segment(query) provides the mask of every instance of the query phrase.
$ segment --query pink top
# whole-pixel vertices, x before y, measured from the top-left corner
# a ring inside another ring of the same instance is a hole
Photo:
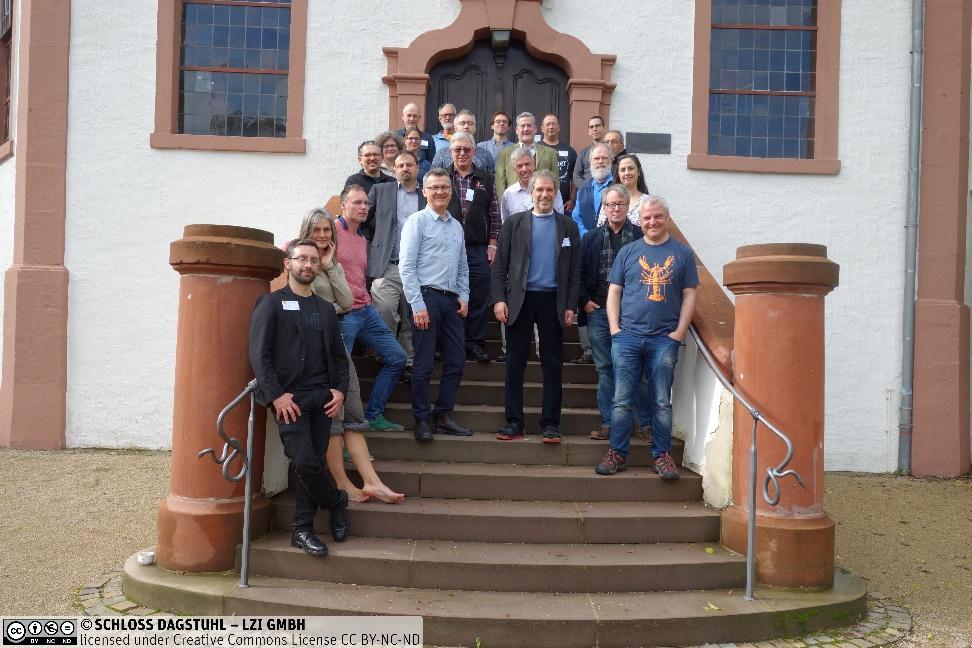
[[[350,232],[343,218],[338,218],[335,232],[338,245],[337,253],[339,260],[345,271],[345,275],[353,296],[352,310],[359,309],[371,303],[371,296],[366,286],[365,272],[367,263],[367,240],[363,235]]]

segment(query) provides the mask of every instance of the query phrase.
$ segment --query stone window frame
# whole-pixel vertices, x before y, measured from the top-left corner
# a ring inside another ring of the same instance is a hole
[[[8,30],[0,38],[0,94],[0,139],[0,163],[12,156],[14,151],[14,142],[11,136],[13,128],[14,115],[12,110],[13,104],[12,90],[13,64],[14,4],[12,0],[0,0],[4,7],[9,10],[9,21]]]
[[[778,158],[708,155],[708,126],[710,49],[712,24],[711,17],[711,0],[695,0],[695,18],[691,152],[687,158],[687,167],[691,169],[748,172],[834,175],[840,172],[841,164],[838,155],[838,127],[841,0],[821,0],[818,4],[817,33],[816,93],[814,125],[815,136],[814,159]]]
[[[193,0],[158,0],[158,36],[156,58],[156,88],[155,127],[150,136],[150,147],[161,149],[175,149],[280,153],[306,153],[306,141],[303,137],[303,123],[308,0],[291,0],[291,43],[288,76],[288,93],[286,138],[183,134],[178,132],[179,66],[181,47],[181,22],[183,5]],[[205,0],[210,4],[228,4],[222,0]]]

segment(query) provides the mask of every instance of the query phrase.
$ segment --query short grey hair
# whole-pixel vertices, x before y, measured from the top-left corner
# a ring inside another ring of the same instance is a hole
[[[608,193],[614,192],[619,194],[623,196],[626,201],[630,201],[630,193],[624,185],[619,183],[617,183],[610,186],[605,190],[602,195],[606,197]],[[603,206],[603,199],[602,204]]]
[[[521,119],[525,119],[527,118],[533,122],[534,126],[536,126],[536,118],[532,113],[524,111],[517,115],[516,120],[517,124]]]
[[[529,157],[533,159],[532,155],[529,149],[521,145],[517,145],[511,153],[510,157],[511,161],[515,164],[516,160],[525,157]]]
[[[466,140],[471,147],[475,148],[476,146],[475,138],[469,133],[459,131],[452,136],[450,140],[450,151],[453,144],[460,140]]]
[[[555,191],[559,191],[559,179],[550,171],[546,169],[539,170],[531,178],[528,185],[528,191],[532,194],[538,179],[543,178],[549,179],[553,186]]]
[[[669,207],[667,201],[663,197],[655,195],[651,195],[642,205],[641,209],[643,209],[649,205],[655,204],[662,208],[663,212],[670,217],[670,212]],[[639,214],[640,216],[640,209]]]

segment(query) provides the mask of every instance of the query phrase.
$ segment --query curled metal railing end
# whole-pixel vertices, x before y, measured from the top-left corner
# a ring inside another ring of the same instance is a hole
[[[222,454],[218,457],[212,448],[204,449],[197,453],[198,459],[210,454],[213,461],[220,466],[223,477],[229,481],[234,482],[242,481],[246,474],[246,463],[243,456],[240,442],[234,438],[230,438],[227,443],[223,446]],[[233,475],[230,471],[231,464],[239,456],[242,463],[240,470],[237,474]],[[234,449],[229,450],[230,446]]]

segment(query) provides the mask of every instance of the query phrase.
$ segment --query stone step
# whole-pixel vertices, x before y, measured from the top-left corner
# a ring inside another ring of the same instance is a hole
[[[718,542],[720,531],[720,513],[697,502],[554,502],[465,500],[411,497],[394,506],[377,502],[351,503],[350,508],[353,535],[410,539],[516,543],[614,544],[619,543]],[[294,496],[291,491],[275,496],[273,503],[273,527],[280,530],[290,529],[294,511]],[[322,537],[327,534],[328,516],[322,510],[315,520],[315,527]]]
[[[559,445],[543,444],[536,434],[524,441],[509,442],[496,440],[493,432],[476,433],[470,437],[455,437],[447,435],[435,435],[433,443],[420,443],[415,441],[410,431],[403,432],[380,432],[368,431],[366,435],[371,454],[377,459],[436,462],[536,465],[569,465],[593,467],[609,449],[609,441],[594,441],[583,435],[566,436]],[[632,449],[628,456],[630,466],[651,466],[651,454],[642,450],[651,445],[639,438],[631,437]],[[681,464],[685,445],[680,439],[673,439],[671,455],[677,464]]]
[[[817,592],[756,589],[756,601],[744,601],[742,588],[676,592],[596,593],[500,592],[414,589],[347,584],[253,576],[249,588],[240,588],[238,574],[178,574],[153,566],[139,566],[135,554],[125,563],[124,594],[147,606],[182,614],[205,615],[272,616],[422,615],[425,646],[476,646],[515,648],[614,648],[649,645],[685,645],[734,642],[740,643],[811,632],[848,623],[862,616],[866,603],[865,581],[838,570],[833,588]]]
[[[488,363],[480,363],[473,361],[467,361],[464,366],[463,380],[496,381],[505,382],[506,364],[494,360]],[[579,384],[597,384],[596,372],[593,364],[575,364],[571,362],[565,362],[563,366],[562,379],[564,383]],[[360,379],[373,377],[377,374],[380,364],[376,358],[354,355],[353,360]],[[539,361],[528,361],[525,372],[525,380],[531,382],[539,382],[543,379]],[[433,373],[433,377],[439,377],[441,363],[437,362]]]
[[[481,381],[465,379],[460,384],[455,401],[464,405],[497,405],[505,402],[505,381]],[[582,384],[562,383],[562,407],[573,408],[597,408],[596,384]],[[542,383],[534,382],[525,382],[523,388],[524,406],[539,407],[542,402]],[[411,384],[399,382],[392,394],[391,400],[398,402],[411,402]],[[374,383],[374,378],[360,378],[361,388],[364,399],[368,398]],[[430,393],[433,402],[437,396],[439,381],[433,378]]]
[[[581,498],[589,502],[651,502],[658,501],[677,502],[700,501],[702,494],[701,476],[683,468],[679,470],[680,479],[666,483],[650,468],[634,467],[612,476],[603,476],[595,473],[592,466],[539,465],[529,466],[375,460],[372,466],[387,486],[410,497],[457,499],[556,502],[572,502]]]
[[[475,432],[495,432],[506,424],[505,412],[502,405],[456,405],[451,416],[461,425],[470,428]],[[559,431],[564,435],[577,435],[588,436],[591,431],[600,427],[601,419],[597,408],[562,408]],[[409,431],[413,430],[415,422],[410,402],[388,402],[384,413],[387,419],[403,426]],[[529,438],[535,438],[539,431],[540,407],[524,407],[525,431]]]
[[[582,348],[579,342],[571,342],[565,341],[562,346],[562,356],[565,363],[570,363],[581,354]],[[502,348],[500,340],[486,340],[486,350],[493,359],[500,353]],[[531,342],[528,360],[533,361],[538,360],[537,348],[535,342]]]
[[[487,325],[486,336],[486,340],[501,340],[500,330],[502,325],[497,321],[491,317]],[[564,330],[563,336],[565,342],[579,342],[579,331],[578,326],[574,325]]]
[[[291,546],[289,532],[274,532],[252,543],[250,565],[252,574],[283,578],[390,587],[451,590],[456,589],[501,592],[589,592],[680,591],[695,589],[733,589],[745,585],[745,559],[715,543],[612,544],[515,544],[364,537],[355,536],[342,543],[329,542],[329,536],[321,537],[329,547],[328,559],[321,560]]]

